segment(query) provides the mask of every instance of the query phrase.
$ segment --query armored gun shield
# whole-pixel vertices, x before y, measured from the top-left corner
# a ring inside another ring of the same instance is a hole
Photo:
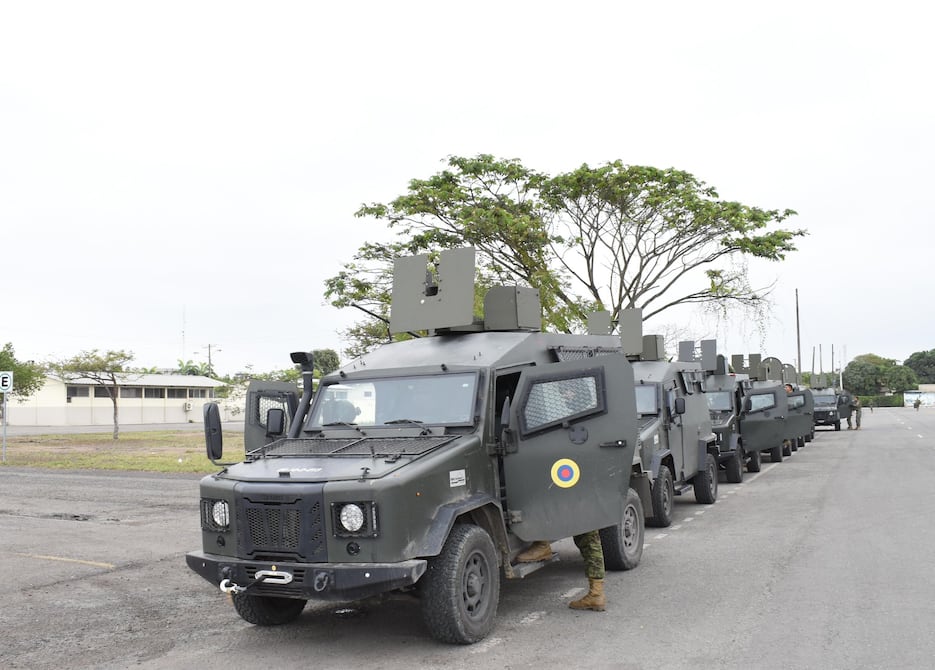
[[[504,457],[504,485],[511,529],[521,540],[557,539],[621,523],[623,515],[638,432],[632,368],[624,355],[616,353],[553,364],[544,369],[530,368],[521,375],[511,407],[510,424],[515,446]]]

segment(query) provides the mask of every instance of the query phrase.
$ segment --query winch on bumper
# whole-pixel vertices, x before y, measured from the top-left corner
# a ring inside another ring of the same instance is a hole
[[[357,600],[413,585],[426,572],[427,560],[416,559],[393,563],[273,563],[243,560],[212,555],[199,551],[186,554],[187,565],[206,580],[218,586],[227,581],[227,590],[250,587],[250,594],[280,597],[327,600]]]

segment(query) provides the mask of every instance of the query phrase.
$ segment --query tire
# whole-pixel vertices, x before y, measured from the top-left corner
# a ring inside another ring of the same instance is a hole
[[[750,453],[749,458],[747,462],[747,471],[752,473],[761,472],[761,451],[756,450]]]
[[[771,462],[782,462],[783,458],[783,448],[781,445],[770,449],[770,456]]]
[[[739,445],[733,457],[727,461],[726,470],[726,478],[729,483],[741,483],[743,480],[743,472],[744,460],[742,447]]]
[[[437,640],[448,643],[469,644],[482,640],[492,630],[498,605],[500,588],[500,568],[495,546],[488,533],[477,525],[455,524],[440,554],[429,561],[426,573],[420,581],[423,620],[431,635]]]
[[[652,506],[653,516],[646,521],[646,525],[657,527],[667,527],[671,525],[675,494],[672,474],[667,466],[661,464],[659,471],[652,488]]]
[[[805,436],[803,436],[798,438],[797,447],[799,449],[804,449],[806,442],[807,441]]]
[[[644,512],[641,499],[634,489],[629,488],[621,524],[604,528],[599,531],[604,558],[605,568],[613,571],[630,570],[636,567],[640,562],[643,550],[644,532]]]
[[[693,477],[693,485],[695,497],[697,502],[703,504],[712,504],[716,501],[718,484],[718,469],[716,459],[709,453],[706,455],[705,468]]]
[[[792,444],[791,440],[784,440],[782,447],[782,455],[785,457],[791,457],[793,449],[792,448]]]
[[[836,431],[840,431],[841,429],[841,425],[840,421],[836,421],[834,425],[834,430]]]
[[[247,594],[234,594],[232,598],[235,609],[241,618],[251,624],[262,626],[282,625],[294,621],[302,613],[307,601],[303,599],[282,598],[267,596],[259,596]]]

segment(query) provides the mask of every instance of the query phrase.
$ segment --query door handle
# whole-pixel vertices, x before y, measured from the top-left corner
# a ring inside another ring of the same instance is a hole
[[[613,440],[615,441],[604,442],[599,444],[599,447],[603,448],[607,447],[624,448],[626,447],[626,440]]]

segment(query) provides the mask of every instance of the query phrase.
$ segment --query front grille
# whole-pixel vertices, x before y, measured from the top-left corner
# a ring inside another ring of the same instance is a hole
[[[238,526],[238,537],[241,557],[257,560],[273,558],[303,562],[321,562],[327,560],[327,550],[325,542],[325,519],[323,513],[322,484],[264,484],[242,483],[236,488],[240,495],[237,502]]]

